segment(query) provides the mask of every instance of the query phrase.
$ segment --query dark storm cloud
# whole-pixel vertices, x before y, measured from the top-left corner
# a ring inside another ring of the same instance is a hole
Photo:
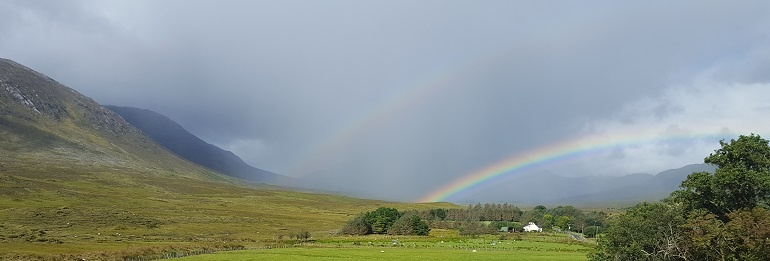
[[[668,98],[687,99],[688,95],[669,95],[671,86],[690,85],[703,79],[744,83],[766,83],[764,71],[768,62],[768,4],[760,1],[739,5],[731,2],[561,2],[553,3],[501,1],[470,2],[450,1],[7,1],[0,3],[0,56],[18,61],[51,76],[102,103],[147,108],[169,116],[205,140],[232,150],[256,166],[283,174],[322,155],[328,164],[315,167],[317,179],[378,196],[400,199],[412,199],[459,176],[518,153],[572,137],[625,129],[636,124],[652,124],[650,131],[664,132],[671,122],[701,106]],[[456,77],[406,109],[386,108],[399,113],[376,119],[375,109],[427,83],[452,76]],[[629,149],[618,148],[607,164],[636,158],[645,153],[656,154],[655,148],[642,146]],[[359,136],[346,137],[338,144],[324,145],[335,134],[360,127]],[[689,152],[674,144],[664,150],[685,156]],[[648,166],[674,167],[660,163]]]

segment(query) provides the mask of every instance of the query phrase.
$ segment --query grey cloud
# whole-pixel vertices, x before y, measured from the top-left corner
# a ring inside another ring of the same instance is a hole
[[[405,200],[498,160],[577,135],[587,118],[613,118],[627,103],[662,93],[671,86],[689,81],[708,68],[719,68],[723,79],[765,81],[759,69],[770,60],[761,47],[767,45],[768,3],[760,1],[737,5],[733,3],[658,2],[622,3],[613,1],[541,3],[505,1],[475,3],[454,1],[82,1],[17,1],[0,3],[0,54],[36,69],[104,103],[147,108],[165,114],[208,141],[240,152],[246,161],[280,173],[291,171],[302,159],[341,131],[359,127],[361,132],[334,146],[334,151],[317,151],[315,155],[329,160],[315,174],[346,187],[355,183],[360,191]],[[370,112],[403,94],[442,78],[452,79],[404,109],[378,119]],[[659,118],[678,113],[681,109],[663,104],[653,111]],[[745,55],[737,62],[724,62],[737,54]],[[625,121],[635,123],[639,116],[632,114]]]

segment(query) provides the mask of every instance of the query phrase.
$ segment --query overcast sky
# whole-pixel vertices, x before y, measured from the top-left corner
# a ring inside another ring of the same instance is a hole
[[[699,162],[718,146],[717,137],[756,133],[770,138],[770,12],[769,1],[448,1],[137,1],[25,1],[1,0],[0,5],[0,57],[12,59],[45,74],[103,104],[147,108],[170,117],[201,138],[235,153],[254,166],[285,175],[325,181],[382,198],[412,200],[478,169],[539,148],[578,139],[612,143],[613,139],[635,141],[588,152],[540,167],[561,175],[616,175],[657,172]]]

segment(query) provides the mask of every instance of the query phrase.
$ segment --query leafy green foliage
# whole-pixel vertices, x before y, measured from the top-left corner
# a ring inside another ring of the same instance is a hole
[[[590,254],[590,258],[594,260],[662,260],[681,255],[682,236],[679,227],[685,223],[684,218],[680,209],[670,205],[659,203],[641,203],[624,214],[613,220],[604,236],[600,238],[598,246],[599,252]]]
[[[520,209],[510,204],[477,204],[475,205],[470,205],[464,209],[459,208],[447,209],[432,209],[428,211],[422,211],[416,214],[425,220],[436,220],[441,221],[445,220],[452,221],[465,221],[469,220],[482,221],[511,221],[518,220],[521,216],[522,213]]]
[[[729,222],[723,222],[712,214],[696,214],[690,217],[683,229],[687,232],[692,256],[697,260],[766,260],[770,253],[770,212],[762,208],[755,208],[751,210],[744,209],[728,214]]]
[[[364,220],[371,228],[372,233],[379,234],[386,234],[388,230],[401,216],[398,210],[394,208],[381,207],[372,212],[369,212],[364,215]]]
[[[733,140],[729,143],[719,141],[722,147],[703,160],[718,167],[714,174],[699,172],[691,174],[682,184],[682,189],[673,193],[671,200],[682,204],[689,210],[702,210],[715,215],[723,221],[727,221],[727,214],[740,209],[751,209],[758,206],[767,208],[770,197],[770,147],[767,140],[762,139],[759,135],[746,136],[740,136],[737,140]]]
[[[770,146],[768,146],[768,140],[763,139],[758,135],[752,134],[748,136],[740,135],[738,140],[731,140],[730,143],[720,141],[721,148],[716,150],[703,161],[706,163],[715,165],[719,168],[727,168],[761,172],[770,170]]]
[[[770,211],[760,207],[749,210],[743,210],[731,213],[727,217],[731,220],[726,224],[727,231],[731,232],[738,243],[739,243],[733,251],[735,258],[741,260],[766,260],[770,255]]]
[[[408,212],[410,214],[400,213],[397,209],[393,208],[380,207],[374,211],[363,213],[351,220],[340,231],[340,233],[352,235],[379,234],[404,235],[428,235],[430,229],[427,223],[415,213],[421,213],[416,211]]]
[[[426,236],[429,234],[430,230],[428,224],[417,216],[416,215],[412,215],[410,219],[412,231],[411,232],[412,235],[417,235]]]
[[[570,217],[565,215],[563,216],[559,216],[554,219],[554,226],[559,228],[562,229],[569,229],[572,227],[572,223],[573,219]]]
[[[416,215],[404,215],[398,219],[388,231],[387,233],[393,235],[417,235],[426,236],[429,234],[430,230],[426,222]]]
[[[692,173],[682,182],[681,189],[675,192],[662,203],[646,203],[640,204],[614,219],[606,233],[600,239],[596,252],[589,255],[591,260],[766,260],[770,253],[770,215],[767,209],[770,201],[770,147],[767,140],[762,139],[759,135],[751,134],[728,142],[720,141],[721,147],[703,160],[718,167],[713,174],[705,172]]]

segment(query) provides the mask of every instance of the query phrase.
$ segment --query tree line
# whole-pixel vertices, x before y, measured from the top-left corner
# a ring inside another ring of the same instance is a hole
[[[374,211],[363,213],[353,218],[339,232],[352,235],[381,234],[414,235],[427,235],[430,229],[458,229],[461,235],[469,235],[492,234],[497,233],[501,227],[512,228],[513,231],[519,232],[523,231],[523,226],[529,222],[533,222],[544,228],[559,230],[568,230],[582,232],[588,227],[594,233],[599,231],[597,227],[604,224],[607,215],[603,212],[585,212],[571,206],[560,206],[549,209],[541,205],[530,210],[524,211],[511,204],[480,204],[470,205],[465,208],[441,208],[425,210],[413,210],[401,212],[394,208],[381,207]],[[586,233],[590,236],[594,235]]]
[[[415,214],[427,220],[431,228],[452,229],[460,229],[462,234],[463,230],[479,231],[479,234],[493,233],[498,231],[500,227],[513,227],[515,231],[522,231],[523,225],[532,222],[541,227],[559,230],[568,230],[582,232],[587,227],[600,226],[604,224],[607,214],[603,212],[592,211],[588,212],[580,210],[572,206],[559,206],[549,209],[541,205],[535,207],[531,210],[523,211],[517,207],[509,204],[487,204],[470,205],[463,209],[435,209],[420,211]],[[480,222],[484,222],[487,227],[471,224]]]
[[[625,213],[609,221],[610,225],[604,234],[599,237],[597,250],[589,255],[590,260],[767,260],[770,256],[770,212],[768,208],[770,204],[770,147],[768,141],[755,134],[747,136],[742,135],[736,140],[720,141],[721,147],[704,159],[705,163],[712,164],[717,167],[714,173],[696,172],[689,175],[682,183],[679,189],[660,202],[639,204],[631,208]]]

